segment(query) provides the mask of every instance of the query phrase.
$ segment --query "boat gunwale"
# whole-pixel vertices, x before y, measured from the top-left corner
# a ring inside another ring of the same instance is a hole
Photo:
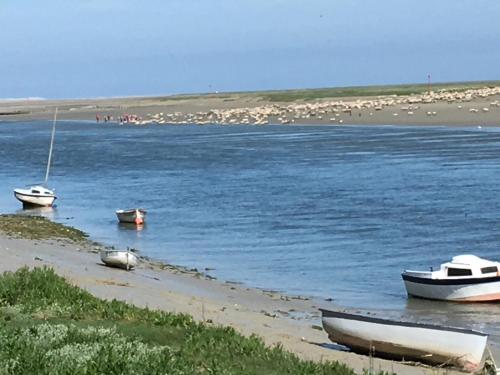
[[[15,190],[14,189],[14,194],[30,197],[43,198],[41,197],[53,198],[57,199],[56,195],[44,194],[31,194],[21,193]]]
[[[125,250],[109,250],[105,249],[100,251],[100,254],[104,253],[108,254],[115,253],[123,253],[130,254],[138,258],[138,256],[136,253],[136,251],[130,250],[129,251]]]
[[[142,213],[146,213],[148,212],[144,209],[138,208],[136,209],[131,209],[121,210],[123,209],[115,210],[116,215],[117,214],[126,214],[130,213],[131,214],[136,212],[137,211],[141,212]]]
[[[376,318],[360,315],[336,311],[329,310],[320,308],[322,314],[322,318],[337,318],[349,320],[353,320],[371,323],[396,326],[401,326],[413,328],[419,328],[436,330],[468,334],[485,337],[490,336],[486,333],[469,329],[442,326],[424,323],[420,323],[399,321],[391,320],[380,318]]]
[[[500,282],[500,275],[484,277],[465,277],[453,279],[435,279],[413,276],[406,274],[404,271],[401,275],[404,281],[414,282],[418,284],[435,285],[437,286],[442,285],[470,285],[487,283]]]

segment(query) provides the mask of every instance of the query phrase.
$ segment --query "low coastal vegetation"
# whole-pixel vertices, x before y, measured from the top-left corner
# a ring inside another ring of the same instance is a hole
[[[195,322],[190,316],[140,308],[122,302],[100,300],[87,292],[69,284],[49,268],[22,268],[15,272],[7,272],[0,276],[0,368],[0,374],[210,374],[326,374],[353,375],[353,371],[344,365],[334,362],[317,363],[299,360],[296,356],[277,346],[269,348],[257,336],[243,337],[231,328],[218,327]]]
[[[0,374],[214,374],[320,374],[355,375],[352,369],[336,362],[317,363],[298,359],[295,355],[284,350],[280,346],[266,347],[258,336],[245,337],[237,333],[233,328],[195,322],[189,315],[177,314],[137,307],[117,300],[107,301],[96,298],[89,293],[68,283],[48,267],[31,269],[24,267],[15,272],[7,272],[0,276]],[[19,215],[0,215],[0,231],[10,236],[33,239],[64,239],[78,242],[86,240],[86,234],[76,229],[38,217]]]
[[[22,215],[0,215],[0,231],[11,237],[31,239],[35,240],[52,239],[66,239],[77,242],[83,241],[87,239],[87,234],[75,228],[56,223],[53,222],[43,217]]]
[[[319,99],[354,97],[384,96],[391,95],[409,95],[426,93],[429,89],[429,83],[415,83],[413,84],[383,85],[361,86],[333,87],[300,89],[241,92],[204,93],[196,94],[184,94],[168,96],[159,98],[162,101],[177,100],[228,99],[257,98],[261,100],[273,102],[312,101]],[[500,81],[473,81],[469,82],[458,82],[432,83],[431,88],[435,91],[443,90],[452,91],[463,91],[473,89],[479,89],[485,87],[494,87],[499,85]]]
[[[5,116],[22,115],[28,114],[30,113],[29,111],[15,110],[13,111],[0,111],[0,116]]]
[[[385,96],[392,95],[402,96],[403,95],[410,95],[426,93],[429,89],[429,84],[404,84],[402,85],[366,86],[362,86],[309,89],[287,90],[263,92],[258,94],[262,99],[272,102],[289,102],[298,100],[309,101],[320,99],[334,98],[353,97]],[[499,81],[479,81],[477,82],[437,83],[431,85],[432,90],[436,91],[443,90],[458,92],[473,89],[479,89],[485,87],[493,87],[498,86]]]

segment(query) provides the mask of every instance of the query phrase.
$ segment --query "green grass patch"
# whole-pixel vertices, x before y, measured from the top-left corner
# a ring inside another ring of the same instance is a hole
[[[30,239],[40,239],[59,238],[66,239],[77,242],[83,241],[87,239],[87,234],[75,228],[61,224],[53,222],[43,217],[22,215],[0,215],[0,231],[10,236],[14,237]]]
[[[0,116],[6,116],[17,115],[30,114],[30,112],[29,111],[21,110],[17,110],[13,111],[4,111],[0,112]]]
[[[275,102],[287,102],[299,100],[309,101],[310,100],[330,98],[356,97],[377,96],[422,94],[428,91],[428,84],[407,84],[405,85],[367,86],[332,88],[307,89],[299,90],[271,91],[258,95],[264,100]],[[482,81],[480,82],[437,83],[431,86],[433,91],[445,90],[450,91],[463,91],[471,89],[478,89],[486,87],[494,87],[500,85],[500,81]]]
[[[278,346],[269,348],[256,336],[244,337],[231,328],[215,327],[195,322],[190,316],[140,308],[120,301],[106,301],[98,299],[87,292],[69,284],[49,268],[22,269],[13,273],[7,272],[0,276],[0,374],[212,374],[321,374],[354,375],[353,371],[345,366],[335,362],[316,363],[302,360]]]
[[[181,100],[194,101],[204,99],[226,99],[223,101],[229,101],[239,99],[259,99],[263,101],[276,102],[309,101],[332,98],[383,96],[394,95],[398,96],[424,93],[428,91],[428,83],[416,83],[414,84],[386,85],[358,86],[322,88],[279,90],[244,92],[240,91],[215,93],[206,93],[175,95],[157,98],[159,101],[177,101]],[[493,81],[453,82],[443,83],[432,83],[431,88],[434,91],[444,90],[451,91],[464,91],[470,89],[478,89],[486,87],[493,87],[500,86],[500,81],[495,80]]]
[[[231,98],[231,95],[225,94],[205,93],[201,93],[199,94],[186,94],[174,95],[165,97],[157,98],[161,101],[177,101],[188,100],[188,101],[204,99],[226,99]]]

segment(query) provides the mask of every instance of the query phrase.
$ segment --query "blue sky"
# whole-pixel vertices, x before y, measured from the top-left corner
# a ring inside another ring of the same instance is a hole
[[[0,5],[0,98],[27,97],[70,98],[143,95],[219,91],[235,91],[423,82],[430,72],[433,82],[500,79],[500,49],[497,44],[500,33],[500,0],[409,0],[405,1],[385,0],[142,0],[1,0]]]

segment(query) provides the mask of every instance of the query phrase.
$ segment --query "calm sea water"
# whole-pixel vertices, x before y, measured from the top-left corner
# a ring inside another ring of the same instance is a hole
[[[58,125],[50,184],[55,187],[60,198],[55,209],[45,214],[53,219],[85,230],[95,240],[122,247],[129,246],[140,249],[142,253],[175,264],[205,269],[218,278],[291,293],[333,299],[336,305],[380,311],[392,315],[464,326],[492,332],[494,341],[499,341],[499,304],[464,305],[408,299],[400,276],[401,270],[434,267],[458,254],[469,253],[492,259],[500,259],[500,132],[495,129],[426,127],[252,126],[163,126],[135,127],[61,121]],[[41,181],[44,177],[51,127],[50,122],[0,123],[0,211],[8,213],[22,211],[11,193],[14,187]],[[117,225],[114,209],[144,206],[148,211],[147,224],[141,232]]]

